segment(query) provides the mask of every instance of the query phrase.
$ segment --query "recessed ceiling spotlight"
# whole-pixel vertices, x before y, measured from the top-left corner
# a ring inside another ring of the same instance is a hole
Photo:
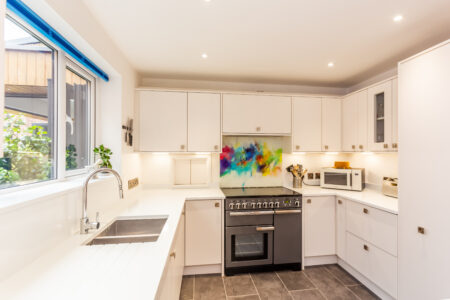
[[[205,53],[204,53],[200,56],[204,59],[208,58],[208,55]]]
[[[334,63],[333,62],[329,62],[328,65],[328,67],[331,67],[329,68],[334,67]]]
[[[399,22],[403,20],[403,16],[401,15],[397,15],[393,18],[394,22]]]

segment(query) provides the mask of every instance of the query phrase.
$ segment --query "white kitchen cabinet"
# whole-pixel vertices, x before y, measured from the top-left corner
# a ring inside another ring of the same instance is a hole
[[[185,264],[187,266],[193,266],[219,264],[221,263],[222,245],[222,219],[221,200],[191,200],[186,202],[186,241]]]
[[[303,207],[305,216],[305,257],[332,255],[336,255],[336,231],[335,227],[336,221],[335,198],[334,196],[326,196],[322,197],[304,197]]]
[[[139,131],[139,151],[159,151],[170,152],[187,151],[187,93],[183,92],[149,91],[138,91],[139,105],[139,122],[140,126]]]
[[[399,178],[401,178],[401,187],[399,191],[399,256],[399,299],[417,300],[426,299],[444,299],[450,297],[450,258],[450,224],[449,177],[450,161],[448,152],[450,148],[449,130],[450,126],[450,119],[448,115],[450,108],[450,40],[440,44],[400,63],[398,68],[399,112],[399,135],[400,139],[399,156]],[[420,166],[420,174],[425,174],[425,177],[416,173],[418,161]]]
[[[341,151],[341,99],[337,98],[322,98],[322,151]]]
[[[367,90],[362,90],[362,91],[349,95],[342,100],[342,138],[343,146],[342,144],[343,151],[353,152],[358,151],[367,151],[367,113]]]
[[[346,260],[346,200],[338,197],[336,200],[336,253],[341,259]]]
[[[394,298],[397,298],[397,258],[382,250],[370,243],[348,232],[346,237],[347,245],[347,263],[378,286],[383,290]]]
[[[293,142],[293,151],[302,152],[320,152],[322,149],[322,109],[321,98],[315,97],[293,97],[292,101],[293,103],[293,130],[292,134]]]
[[[184,226],[185,228],[184,216],[182,215],[179,222],[172,246],[170,251],[169,256],[166,261],[166,264],[162,278],[159,285],[157,294],[156,299],[163,300],[179,300],[183,274],[185,258],[184,254],[185,242],[185,233]]]
[[[291,97],[281,96],[257,95],[224,94],[222,108],[223,126],[222,130],[224,134],[262,134],[285,135],[291,134]]]
[[[221,122],[221,109],[220,94],[210,93],[188,93],[188,144],[187,149],[191,152],[219,152],[221,149]]]
[[[370,151],[387,151],[392,150],[392,117],[393,119],[392,110],[392,81],[387,81],[368,89],[368,145]]]
[[[391,147],[394,151],[398,149],[398,78],[396,78],[392,80],[392,134],[391,141],[392,139]]]

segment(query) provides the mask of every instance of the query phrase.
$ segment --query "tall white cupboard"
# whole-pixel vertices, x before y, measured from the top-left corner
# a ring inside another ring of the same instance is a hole
[[[398,106],[399,118],[398,122],[400,147],[399,148],[399,177],[401,181],[399,188],[399,209],[398,254],[399,286],[398,295],[400,300],[445,299],[450,298],[450,203],[448,186],[449,182],[450,157],[448,151],[450,144],[450,40],[399,63],[399,74],[398,79],[399,101]]]

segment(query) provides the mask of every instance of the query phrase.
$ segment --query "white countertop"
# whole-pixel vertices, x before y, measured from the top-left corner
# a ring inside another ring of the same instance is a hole
[[[314,196],[336,196],[344,198],[350,200],[394,214],[398,214],[398,199],[396,198],[386,196],[382,194],[380,190],[367,188],[360,192],[356,191],[341,190],[335,189],[325,189],[318,186],[305,186],[301,189],[296,189],[290,188],[296,191],[302,193],[303,197]]]
[[[104,216],[102,228],[98,231],[87,235],[75,235],[59,246],[38,259],[31,264],[0,284],[0,299],[62,299],[66,300],[73,299],[134,299],[153,299],[156,294],[184,205],[185,200],[223,199],[223,194],[219,188],[211,189],[178,189],[152,190],[142,191],[138,201],[129,207]],[[107,245],[85,246],[83,244],[111,222],[116,216],[169,216],[158,240],[153,243],[142,243]]]

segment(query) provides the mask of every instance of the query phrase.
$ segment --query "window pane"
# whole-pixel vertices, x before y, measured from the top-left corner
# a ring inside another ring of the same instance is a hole
[[[0,188],[22,185],[55,178],[55,119],[54,68],[56,52],[17,24],[6,18],[4,30],[5,54],[5,97],[3,139],[3,156],[0,160]]]
[[[89,165],[90,151],[90,142],[89,102],[90,81],[76,73],[70,69],[66,69],[66,153],[66,170],[72,170],[84,168],[85,166]]]

